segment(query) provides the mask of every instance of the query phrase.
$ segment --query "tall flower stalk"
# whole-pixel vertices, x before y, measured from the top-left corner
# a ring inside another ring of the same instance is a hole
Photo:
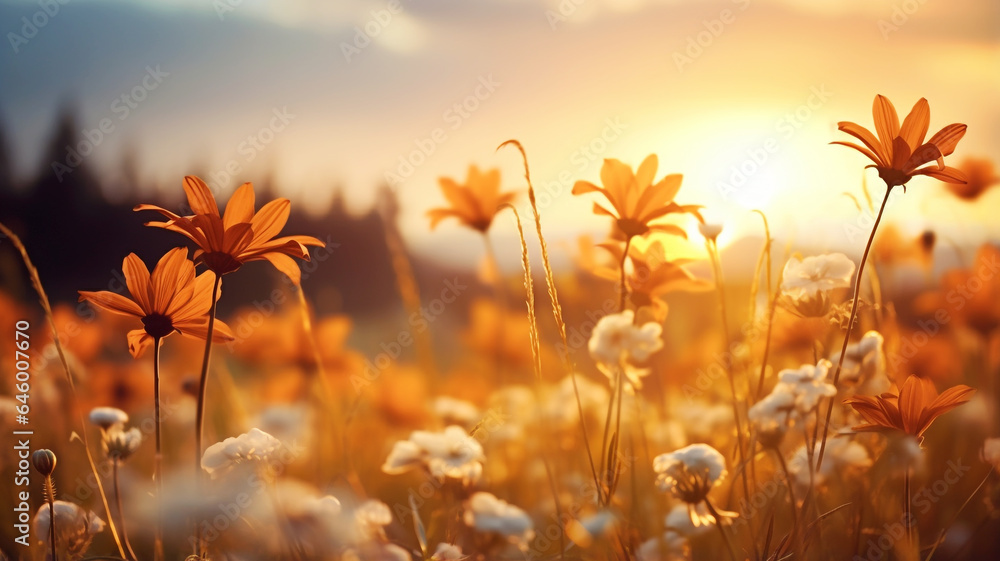
[[[947,125],[924,142],[930,124],[930,112],[927,100],[920,98],[900,125],[894,105],[882,95],[877,95],[873,103],[873,119],[877,135],[854,123],[845,121],[838,123],[838,129],[861,141],[864,146],[849,142],[837,141],[832,143],[855,148],[875,163],[865,167],[875,168],[886,185],[886,192],[859,263],[847,328],[833,380],[834,386],[838,383],[856,317],[864,269],[873,241],[893,188],[902,185],[904,191],[909,180],[918,175],[926,175],[948,183],[964,184],[967,180],[962,171],[945,165],[944,157],[952,154],[966,131],[967,125],[958,123]],[[826,412],[816,469],[821,470],[834,403],[831,398]],[[928,164],[936,161],[936,166]]]

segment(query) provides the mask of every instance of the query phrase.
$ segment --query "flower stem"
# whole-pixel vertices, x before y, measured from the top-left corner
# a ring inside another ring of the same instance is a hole
[[[208,371],[211,355],[213,333],[217,308],[217,303],[222,280],[222,276],[216,275],[211,300],[205,347],[200,375],[196,414],[196,427],[195,438],[196,442],[194,458],[194,469],[196,496],[201,496],[202,478],[201,459],[203,448],[204,412]],[[195,530],[195,555],[201,558],[201,532],[200,521],[196,515],[194,520]]]
[[[56,544],[55,519],[54,506],[54,487],[52,481],[51,475],[46,476],[46,496],[49,507],[50,521],[50,525],[49,534],[51,551],[52,561],[57,561]]]
[[[163,545],[163,519],[162,465],[160,392],[159,357],[161,338],[154,337],[153,347],[154,377],[154,406],[155,440],[154,475],[156,490],[157,512],[157,521],[154,536],[154,560],[160,561],[164,558]]]
[[[619,312],[624,312],[626,308],[627,294],[626,278],[625,265],[630,247],[632,236],[628,236],[626,240],[620,264],[620,282],[619,286],[620,290]]]
[[[712,264],[720,303],[722,329],[726,346],[723,357],[732,396],[732,408],[735,426],[737,433],[737,441],[739,465],[744,469],[740,469],[744,497],[749,499],[750,495],[747,471],[745,468],[746,448],[738,404],[738,396],[735,384],[735,376],[732,357],[733,348],[728,329],[728,314],[720,260],[717,246],[714,240],[707,240],[706,243]]]
[[[904,473],[904,487],[903,498],[904,524],[906,528],[907,544],[908,548],[913,548],[913,525],[915,521],[912,517],[911,503],[910,499],[911,495],[911,484],[910,467],[906,466]]]
[[[891,193],[892,185],[887,184],[886,192],[875,221],[860,262],[855,283],[852,306],[840,355],[834,375],[832,383],[837,386],[857,312],[864,269],[873,241]],[[820,441],[820,449],[816,465],[816,471],[820,470],[824,459],[826,444],[835,396],[830,398],[825,417],[822,439]]]
[[[716,510],[706,496],[704,501],[710,514],[715,518],[715,523],[718,528],[730,557],[731,561],[737,561],[737,556],[728,535],[723,528],[723,518]]]
[[[122,500],[119,483],[119,473],[120,459],[115,456],[112,460],[113,473],[112,476],[116,505],[121,522],[122,538],[132,561],[139,561],[131,545],[127,532],[127,526],[124,514]]]

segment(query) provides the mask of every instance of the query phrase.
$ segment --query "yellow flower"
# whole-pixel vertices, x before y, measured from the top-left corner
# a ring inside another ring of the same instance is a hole
[[[882,95],[877,95],[873,105],[873,117],[878,137],[863,127],[851,122],[838,122],[838,129],[849,134],[862,142],[864,147],[850,142],[836,141],[831,143],[852,147],[872,160],[876,169],[889,188],[898,185],[904,185],[915,175],[927,175],[949,183],[966,183],[966,175],[959,170],[945,165],[943,158],[953,152],[968,127],[964,124],[950,124],[936,133],[925,144],[924,139],[929,127],[930,115],[928,102],[923,97],[918,101],[904,120],[901,128],[894,105]],[[937,166],[920,167],[936,160]]]
[[[476,166],[472,165],[469,169],[465,185],[459,185],[453,179],[445,177],[439,178],[440,187],[451,206],[431,209],[427,213],[431,220],[431,229],[435,228],[439,222],[447,218],[454,217],[469,228],[485,233],[490,227],[497,210],[501,205],[510,203],[517,197],[515,192],[500,193],[500,173],[498,169],[492,169],[482,174]]]
[[[123,263],[123,272],[132,300],[116,293],[107,291],[92,292],[80,291],[80,301],[87,301],[105,310],[118,314],[132,316],[140,319],[144,327],[130,331],[127,336],[130,352],[133,357],[139,357],[152,342],[167,336],[175,331],[187,336],[203,339],[207,337],[208,312],[211,306],[211,296],[215,273],[206,272],[196,276],[194,263],[187,258],[188,248],[175,248],[162,257],[151,274],[144,263],[133,253],[126,257]],[[234,339],[229,327],[220,321],[216,321],[212,341],[225,342]]]
[[[672,201],[681,187],[682,174],[669,174],[657,183],[653,184],[658,165],[657,155],[649,155],[634,174],[630,166],[616,159],[605,159],[601,171],[602,188],[586,181],[576,181],[572,191],[574,195],[596,192],[603,194],[613,208],[614,212],[595,202],[593,213],[614,218],[618,230],[628,239],[637,236],[643,236],[652,231],[661,231],[686,237],[686,232],[675,224],[651,224],[654,220],[675,213],[691,213],[703,221],[698,211],[700,205],[679,205]]]
[[[298,235],[275,238],[286,224],[290,211],[289,199],[280,198],[266,204],[255,213],[255,197],[252,183],[244,183],[233,195],[226,206],[225,214],[221,216],[213,194],[202,180],[194,176],[185,176],[183,184],[190,206],[195,215],[181,216],[155,205],[139,204],[134,210],[156,210],[169,219],[164,222],[148,222],[147,226],[162,228],[183,234],[197,244],[199,249],[194,254],[195,259],[220,276],[237,270],[247,261],[266,260],[299,285],[302,274],[292,257],[310,260],[307,246],[324,246],[323,242],[313,237]]]

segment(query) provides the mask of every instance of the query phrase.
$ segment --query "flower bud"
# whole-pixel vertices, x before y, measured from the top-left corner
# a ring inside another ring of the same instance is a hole
[[[45,449],[41,449],[34,452],[31,459],[33,467],[41,474],[46,477],[49,477],[54,471],[57,461],[56,455],[51,450]]]

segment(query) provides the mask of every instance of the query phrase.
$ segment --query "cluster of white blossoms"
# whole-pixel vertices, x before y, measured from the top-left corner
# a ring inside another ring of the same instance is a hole
[[[691,555],[689,540],[682,535],[672,530],[668,530],[659,537],[653,538],[641,544],[636,553],[638,561],[690,561]]]
[[[128,415],[120,409],[109,407],[98,407],[91,410],[89,417],[90,422],[101,429],[102,441],[102,446],[107,457],[119,461],[123,461],[129,458],[138,448],[142,441],[142,435],[138,428],[133,427],[126,430],[125,425],[129,419]]]
[[[789,424],[796,419],[803,418],[815,409],[823,397],[831,397],[837,394],[836,387],[827,381],[832,364],[824,358],[815,365],[806,364],[797,369],[784,369],[779,374],[779,381],[767,396],[752,406],[748,412],[749,420],[757,430],[761,442],[766,446],[775,446],[781,441]]]
[[[435,416],[440,419],[445,426],[452,425],[458,425],[466,427],[473,427],[482,417],[482,413],[476,405],[467,401],[447,396],[439,396],[432,401],[431,409]]]
[[[247,462],[254,462],[262,465],[272,462],[282,447],[282,443],[271,435],[257,428],[253,428],[248,432],[235,437],[230,437],[207,448],[203,454],[201,462],[202,468],[212,475],[222,474],[227,472],[239,464]]]
[[[855,270],[855,264],[846,256],[840,252],[800,258],[794,257],[787,262],[782,273],[781,291],[790,309],[803,316],[816,317],[825,315],[829,310],[830,305],[829,292],[835,289],[849,287]]]
[[[725,460],[721,453],[707,444],[698,443],[687,446],[673,452],[659,455],[653,460],[653,468],[657,476],[656,481],[660,488],[687,504],[688,514],[693,525],[699,526],[715,523],[715,517],[710,514],[702,503],[707,500],[708,493],[715,487],[721,484],[727,475]],[[733,513],[719,513],[726,515],[733,515]]]
[[[811,458],[811,464],[808,448],[804,445],[797,450],[788,463],[788,468],[791,478],[799,492],[799,497],[809,489],[811,481],[818,489],[824,486],[831,480],[842,481],[859,475],[866,471],[873,463],[865,447],[852,440],[841,438],[828,439],[823,464],[819,470],[810,469],[810,464],[814,467],[818,459],[820,448],[820,443],[815,444]]]
[[[465,524],[480,532],[500,535],[524,550],[534,537],[533,522],[525,511],[500,499],[488,492],[475,492],[466,503],[463,518]]]
[[[485,458],[481,442],[470,436],[461,426],[451,425],[440,432],[414,431],[408,440],[396,442],[382,467],[382,471],[389,474],[398,474],[422,467],[435,478],[442,480],[447,478],[459,480],[466,484],[475,483],[481,477]]]
[[[886,369],[884,353],[884,337],[878,332],[873,330],[867,332],[858,342],[849,344],[845,353],[840,376],[840,380],[855,384],[857,393],[865,395],[877,395],[889,391],[891,387],[891,383],[886,374]],[[840,360],[840,351],[835,351],[830,358],[831,362],[835,364]]]
[[[620,368],[629,383],[628,389],[638,389],[642,387],[641,378],[649,374],[648,369],[639,368],[635,364],[645,362],[653,354],[662,348],[662,326],[651,321],[640,326],[634,324],[634,311],[626,310],[620,313],[606,315],[598,321],[588,342],[588,349],[591,356],[601,371],[614,383]]]

